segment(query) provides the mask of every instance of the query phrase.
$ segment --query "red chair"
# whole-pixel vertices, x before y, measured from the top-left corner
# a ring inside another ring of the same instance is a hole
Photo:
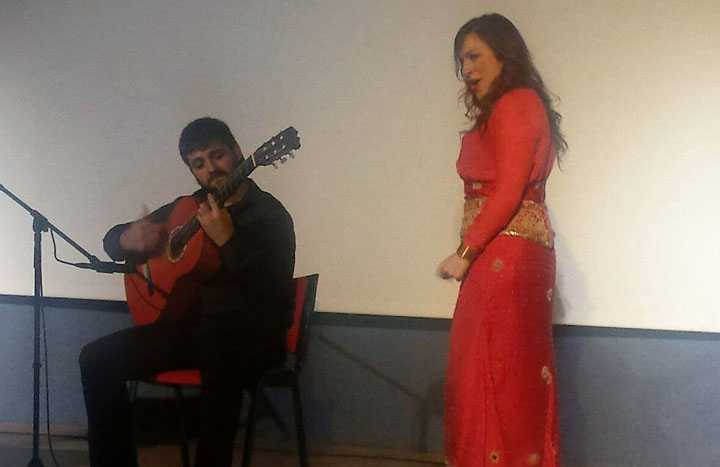
[[[309,338],[310,315],[314,310],[318,279],[318,273],[293,279],[296,289],[293,323],[287,332],[288,363],[283,367],[269,370],[260,377],[256,385],[248,390],[250,397],[250,405],[243,450],[242,467],[250,467],[255,425],[259,409],[260,401],[265,400],[263,390],[267,387],[287,387],[292,389],[295,422],[297,435],[299,460],[302,467],[308,467],[306,441],[299,385],[299,375],[305,360]],[[182,414],[183,387],[200,387],[201,383],[199,370],[179,370],[163,372],[149,382],[173,387],[179,408],[179,425],[182,462],[184,467],[190,467],[187,435]]]

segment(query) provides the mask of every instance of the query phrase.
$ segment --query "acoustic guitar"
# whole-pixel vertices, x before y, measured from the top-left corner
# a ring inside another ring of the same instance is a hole
[[[162,319],[175,320],[187,312],[201,284],[214,276],[220,268],[221,260],[219,247],[203,232],[195,215],[199,206],[199,200],[191,196],[185,196],[177,201],[168,220],[164,225],[168,238],[163,254],[150,258],[145,264],[131,264],[125,278],[125,287],[129,311],[136,325],[154,322],[162,315]],[[293,157],[291,151],[301,147],[298,134],[294,127],[289,127],[263,144],[232,173],[215,195],[218,205],[222,206],[256,167],[272,165],[276,167],[277,161],[285,163],[287,156]]]

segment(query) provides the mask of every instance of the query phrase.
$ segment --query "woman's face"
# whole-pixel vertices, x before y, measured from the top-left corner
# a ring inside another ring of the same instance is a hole
[[[475,33],[470,33],[465,36],[463,45],[460,51],[461,74],[469,90],[474,94],[477,99],[481,99],[487,93],[495,79],[500,75],[502,69],[502,65],[497,59],[492,49]]]

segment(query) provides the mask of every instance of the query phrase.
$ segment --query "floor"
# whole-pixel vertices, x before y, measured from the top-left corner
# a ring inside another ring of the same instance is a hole
[[[87,456],[87,440],[74,437],[54,437],[52,441],[57,465],[52,457],[45,436],[41,437],[39,455],[41,464],[29,465],[32,458],[32,438],[30,434],[0,433],[0,466],[35,467],[39,465],[50,467],[89,467]],[[311,449],[309,463],[313,467],[427,467],[444,465],[440,456],[435,454],[385,452],[365,448],[332,446],[321,449]],[[140,467],[181,467],[179,447],[171,444],[139,446],[138,455]],[[260,446],[253,453],[253,466],[294,467],[299,465],[296,453],[288,450],[272,449]],[[241,450],[238,445],[233,466],[240,466]]]

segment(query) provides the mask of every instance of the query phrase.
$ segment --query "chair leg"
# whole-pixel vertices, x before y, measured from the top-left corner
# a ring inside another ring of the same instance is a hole
[[[301,467],[308,467],[308,457],[305,432],[304,429],[304,423],[300,393],[298,381],[294,380],[292,387],[294,412],[298,444],[298,453]]]
[[[183,398],[181,385],[174,385],[176,400],[178,423],[178,427],[180,434],[180,443],[182,463],[183,467],[190,467],[188,440],[183,411]]]
[[[244,445],[242,461],[242,467],[249,467],[251,463],[251,458],[253,445],[257,406],[257,395],[259,390],[257,386],[248,391],[250,400]]]
[[[262,416],[267,415],[272,419],[275,424],[282,432],[287,434],[288,430],[284,422],[279,414],[270,400],[263,389],[257,393],[258,403],[261,408],[262,406],[261,412]]]
[[[138,385],[138,381],[134,380],[130,381],[129,380],[128,387],[129,399],[131,403],[135,402],[135,401],[137,397]]]

